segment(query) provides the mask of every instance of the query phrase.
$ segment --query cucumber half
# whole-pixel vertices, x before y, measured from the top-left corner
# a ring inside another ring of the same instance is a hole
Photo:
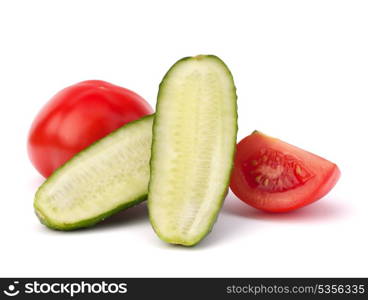
[[[218,57],[210,55],[199,55],[201,56],[183,58],[173,65],[161,82],[159,91],[153,128],[153,134],[151,160],[151,176],[149,185],[148,204],[150,220],[153,227],[158,236],[163,240],[170,243],[191,246],[201,241],[212,228],[227,192],[232,165],[236,142],[237,126],[237,117],[236,90],[231,73],[225,64]]]
[[[38,190],[35,197],[34,206],[37,215],[42,223],[51,228],[61,230],[71,230],[90,226],[121,210],[132,206],[146,199],[150,174],[149,165],[151,150],[153,114],[125,125],[82,151],[62,166],[47,179]]]

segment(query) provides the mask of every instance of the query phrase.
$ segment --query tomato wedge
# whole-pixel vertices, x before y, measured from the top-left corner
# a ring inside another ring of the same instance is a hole
[[[296,209],[311,203],[325,196],[336,184],[340,176],[340,171],[337,165],[323,158],[294,146],[275,138],[270,137],[257,131],[255,131],[238,143],[230,186],[235,195],[244,202],[256,208],[270,212],[284,212]]]

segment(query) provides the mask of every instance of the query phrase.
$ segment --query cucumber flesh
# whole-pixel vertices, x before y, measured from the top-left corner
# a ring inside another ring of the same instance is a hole
[[[162,240],[170,243],[190,246],[200,242],[212,228],[227,192],[232,165],[236,142],[237,124],[237,117],[236,90],[231,73],[224,63],[217,56],[204,55],[181,59],[168,71],[160,85],[153,128],[153,134],[151,160],[151,176],[149,185],[148,204],[150,220],[155,231]]]
[[[150,174],[149,163],[151,151],[152,130],[153,114],[125,125],[87,148],[75,156],[50,176],[38,190],[35,197],[34,206],[37,215],[42,223],[51,228],[61,230],[71,230],[91,226],[116,212],[134,205],[146,199]]]

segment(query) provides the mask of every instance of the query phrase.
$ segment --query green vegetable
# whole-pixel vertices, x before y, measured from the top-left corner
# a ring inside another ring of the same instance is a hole
[[[160,86],[153,129],[151,168],[151,176],[149,187],[148,203],[150,219],[154,230],[162,240],[171,243],[189,246],[194,245],[203,239],[213,226],[228,190],[229,179],[232,168],[236,142],[237,124],[237,117],[236,90],[231,73],[227,67],[218,57],[209,55],[184,58],[178,61],[167,73],[163,79]]]
[[[91,226],[117,212],[132,206],[146,199],[149,179],[149,162],[151,150],[152,129],[153,115],[127,124],[95,143],[78,154],[61,167],[48,178],[38,190],[35,197],[34,206],[37,215],[42,223],[51,228],[61,230],[71,230]]]

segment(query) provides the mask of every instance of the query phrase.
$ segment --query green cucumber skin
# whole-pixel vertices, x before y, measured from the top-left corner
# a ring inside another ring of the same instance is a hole
[[[128,203],[121,205],[96,217],[80,221],[75,223],[69,224],[59,224],[55,223],[44,215],[43,215],[41,210],[35,204],[35,211],[36,215],[42,224],[46,226],[51,229],[61,231],[71,231],[79,229],[91,227],[111,216],[119,212],[139,204],[147,199],[147,194],[143,195],[143,196],[133,200]]]
[[[160,232],[150,212],[151,202],[149,199],[149,195],[151,190],[151,180],[148,189],[148,209],[150,222],[154,231],[160,239],[168,243],[182,245],[180,246],[193,247],[199,243],[212,231],[213,227],[217,220],[219,214],[229,190],[230,178],[233,167],[236,148],[237,135],[238,127],[237,100],[236,85],[235,87],[233,75],[230,70],[224,62],[220,58],[215,55],[207,54],[209,55],[199,55],[192,57],[185,57],[179,60],[167,71],[159,85],[159,89],[157,99],[155,111],[156,111],[152,129],[152,149],[150,161],[150,169],[151,175],[158,171],[154,168],[153,162],[155,159],[155,155],[154,147],[156,143],[156,130],[159,126],[158,125],[160,118],[159,104],[160,100],[160,96],[167,80],[172,70],[179,64],[187,60],[208,58],[216,60],[218,63],[222,64],[233,84],[233,91],[235,111],[234,118],[233,117],[234,123],[235,133],[233,137],[232,158],[232,163],[226,173],[228,180],[224,182],[222,194],[219,197],[219,204],[217,208],[209,218],[208,225],[204,234],[190,241],[184,240],[172,239],[165,236]]]
[[[54,180],[61,171],[62,173],[64,169],[69,163],[73,163],[73,161],[78,159],[79,155],[87,151],[95,146],[100,141],[104,139],[103,137],[102,139],[95,142],[77,154],[72,158],[56,170],[38,189],[36,193],[34,203],[34,207],[35,213],[41,223],[51,229],[62,231],[70,231],[93,226],[98,223],[111,216],[121,211],[136,205],[142,202],[147,199],[147,192],[136,198],[128,202],[118,206],[95,217],[83,220],[73,223],[64,223],[62,224],[54,222],[49,218],[46,215],[38,205],[38,200],[39,196],[42,191],[43,187]],[[117,132],[135,124],[137,122],[141,122],[145,120],[149,120],[154,118],[154,114],[152,114],[126,124],[120,128],[110,133],[105,137],[113,137]]]

